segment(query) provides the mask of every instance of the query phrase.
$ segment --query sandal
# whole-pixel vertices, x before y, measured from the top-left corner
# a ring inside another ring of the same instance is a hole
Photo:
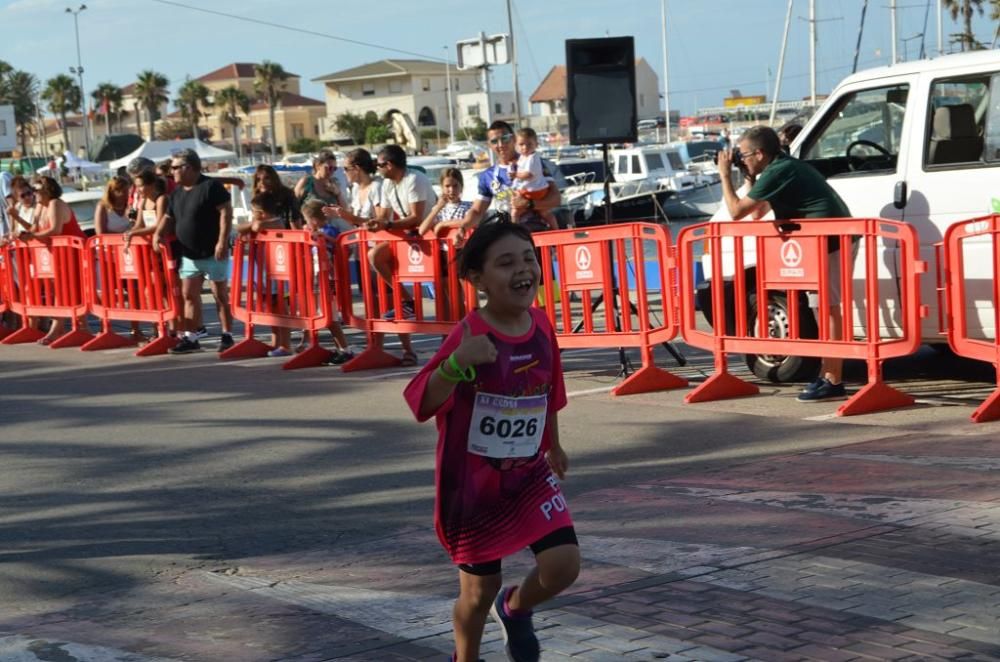
[[[404,367],[411,367],[417,365],[418,358],[415,352],[411,351],[405,351],[403,354],[400,365]]]
[[[36,342],[38,345],[47,346],[55,339],[50,337],[46,336],[45,337],[39,338]]]

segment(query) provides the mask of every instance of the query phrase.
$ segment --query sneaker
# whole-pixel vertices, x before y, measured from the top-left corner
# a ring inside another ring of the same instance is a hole
[[[513,592],[514,587],[501,589],[494,601],[490,613],[501,627],[507,657],[512,662],[538,662],[540,655],[540,646],[534,631],[530,611],[525,615],[513,616],[507,613],[506,603],[508,596]]]
[[[412,301],[404,301],[401,307],[403,314],[403,319],[413,319],[415,316],[415,309]],[[396,315],[395,309],[391,309],[385,313],[383,319],[390,321],[395,320]]]
[[[221,336],[218,349],[217,351],[220,353],[225,351],[230,348],[234,345],[234,341],[232,335],[228,333],[223,333]]]
[[[453,653],[449,658],[449,662],[455,662],[457,659],[457,653]],[[479,658],[478,662],[485,662],[484,658]]]
[[[822,383],[813,390],[806,390],[798,395],[797,401],[802,402],[816,402],[842,399],[846,398],[846,390],[843,383],[833,384],[829,380],[821,379]]]
[[[325,363],[327,365],[341,365],[354,358],[354,354],[350,351],[334,350],[331,356]]]
[[[292,355],[292,352],[282,347],[276,347],[268,352],[267,357],[287,357]]]
[[[200,340],[208,337],[209,333],[206,327],[203,326],[198,328],[195,332],[196,339]]]
[[[181,339],[177,345],[167,351],[172,354],[185,354],[202,351],[197,339],[192,339],[186,336]]]

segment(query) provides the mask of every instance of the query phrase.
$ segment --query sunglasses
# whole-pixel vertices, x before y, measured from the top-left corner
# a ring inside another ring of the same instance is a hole
[[[184,168],[186,164],[182,164],[178,165],[171,165],[169,170],[173,171],[180,170]]]
[[[509,143],[512,139],[513,135],[509,133],[505,133],[500,136],[496,138],[489,139],[488,142],[491,145],[496,145]]]
[[[391,164],[387,161],[377,161],[376,164],[376,168],[380,168],[379,169],[387,167]]]

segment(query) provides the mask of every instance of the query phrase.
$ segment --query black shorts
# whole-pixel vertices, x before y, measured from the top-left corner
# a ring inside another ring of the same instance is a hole
[[[535,555],[552,548],[564,545],[574,545],[578,546],[578,542],[574,527],[568,526],[553,531],[529,546]],[[458,568],[463,572],[477,576],[487,576],[499,574],[502,568],[502,560],[498,559],[490,562],[471,564],[459,564]]]

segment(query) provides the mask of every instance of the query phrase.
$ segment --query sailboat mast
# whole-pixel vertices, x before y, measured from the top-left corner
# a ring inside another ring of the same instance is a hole
[[[891,30],[891,64],[894,65],[898,62],[897,53],[897,13],[896,0],[890,0]]]
[[[661,0],[661,35],[663,66],[663,92],[665,111],[665,126],[666,130],[665,139],[668,144],[671,140],[670,109],[668,86],[668,54],[666,36],[666,0]]]
[[[852,74],[856,73],[862,40],[863,31],[867,8],[868,6],[868,0],[864,0],[862,8],[857,40],[853,59]]]
[[[780,53],[773,100],[769,118],[769,125],[773,127],[780,92],[785,58],[787,48],[791,17],[794,0],[788,0],[782,43]]]

